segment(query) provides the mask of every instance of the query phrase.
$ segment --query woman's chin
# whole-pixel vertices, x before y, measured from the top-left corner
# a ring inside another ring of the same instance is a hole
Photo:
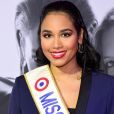
[[[63,62],[51,62],[51,65],[57,67],[62,67],[66,64]]]

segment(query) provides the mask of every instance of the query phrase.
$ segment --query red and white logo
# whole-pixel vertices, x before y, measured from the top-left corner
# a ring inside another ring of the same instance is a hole
[[[42,77],[38,79],[35,84],[35,89],[38,91],[42,91],[46,89],[48,87],[49,81],[47,78],[43,77]]]

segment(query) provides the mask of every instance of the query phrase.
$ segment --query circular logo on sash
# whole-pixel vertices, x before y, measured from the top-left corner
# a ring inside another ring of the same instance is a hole
[[[35,89],[38,91],[42,91],[46,89],[48,87],[49,81],[47,78],[43,77],[39,79],[38,79],[35,84]]]

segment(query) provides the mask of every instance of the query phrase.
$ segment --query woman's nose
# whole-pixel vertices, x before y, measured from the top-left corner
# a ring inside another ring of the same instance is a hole
[[[60,38],[59,37],[55,37],[57,38],[54,38],[53,42],[52,46],[53,44],[53,48],[57,49],[62,48],[62,43]]]

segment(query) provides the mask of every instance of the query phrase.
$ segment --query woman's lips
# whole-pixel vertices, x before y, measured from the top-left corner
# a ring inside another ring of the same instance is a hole
[[[59,52],[51,52],[52,57],[56,59],[59,59],[63,57],[64,55],[65,57],[66,51],[61,51]]]

